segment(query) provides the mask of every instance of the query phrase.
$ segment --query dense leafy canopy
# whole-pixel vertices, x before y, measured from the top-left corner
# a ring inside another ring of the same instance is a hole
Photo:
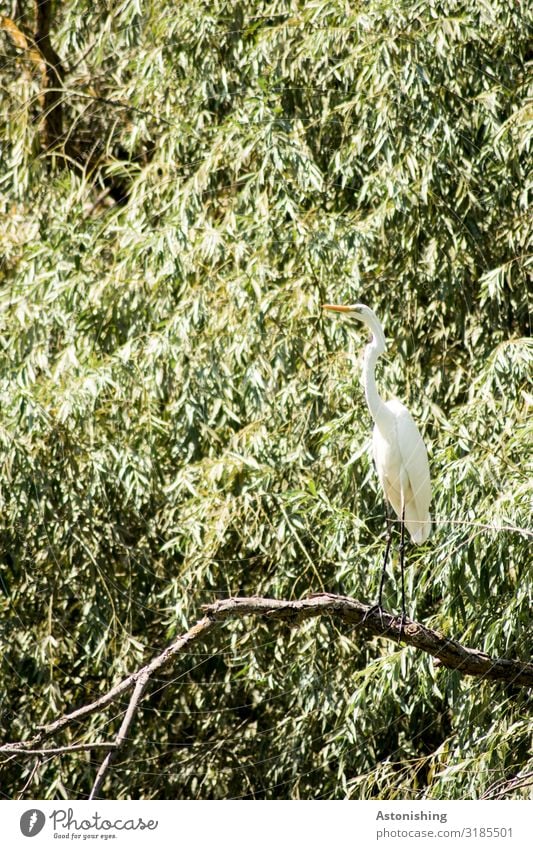
[[[373,601],[384,543],[384,505],[369,455],[370,421],[358,379],[357,355],[365,338],[321,317],[319,303],[365,301],[380,315],[389,339],[389,355],[378,375],[383,392],[407,401],[430,446],[435,527],[427,545],[408,549],[408,608],[414,617],[469,645],[506,657],[530,659],[533,582],[528,525],[531,491],[527,466],[530,347],[527,283],[531,270],[531,219],[527,189],[531,151],[531,24],[526,5],[505,0],[281,1],[198,0],[108,3],[79,0],[52,9],[49,39],[57,58],[40,59],[30,38],[39,28],[31,3],[3,3],[0,189],[0,632],[3,645],[1,719],[5,739],[25,739],[36,726],[90,700],[149,658],[199,616],[201,604],[233,593],[295,598],[323,589]],[[439,669],[424,655],[313,619],[294,631],[279,623],[233,622],[181,657],[148,693],[126,750],[108,776],[103,792],[115,798],[479,798],[494,784],[531,772],[531,703],[524,692]],[[87,796],[100,758],[97,751],[35,762],[19,758],[2,766],[1,793],[50,798]],[[120,722],[122,705],[95,715],[59,738],[58,743],[103,741]],[[397,581],[388,580],[386,606],[398,610]],[[530,792],[523,786],[506,794],[520,799]]]

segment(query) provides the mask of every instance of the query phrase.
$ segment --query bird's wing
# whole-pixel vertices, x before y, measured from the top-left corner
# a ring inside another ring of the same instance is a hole
[[[397,450],[395,429],[390,433],[384,434],[376,425],[374,428],[372,445],[374,462],[380,483],[387,499],[393,508],[398,517],[401,517],[401,473],[402,463],[401,456]]]
[[[395,414],[397,444],[400,452],[403,471],[407,478],[404,486],[405,512],[406,525],[413,540],[420,543],[428,538],[430,530],[430,521],[429,507],[431,499],[431,488],[429,466],[426,448],[417,426],[407,408],[395,399],[393,399],[386,404]]]

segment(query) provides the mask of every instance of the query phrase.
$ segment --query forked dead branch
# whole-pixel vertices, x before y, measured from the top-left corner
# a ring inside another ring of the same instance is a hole
[[[76,752],[85,749],[106,749],[107,753],[99,769],[89,798],[97,798],[108,769],[129,738],[129,730],[152,675],[169,664],[175,655],[186,650],[190,644],[204,637],[221,623],[231,618],[258,617],[268,621],[281,620],[295,628],[306,619],[322,616],[329,616],[341,623],[361,631],[364,636],[374,636],[409,645],[434,657],[435,664],[486,680],[507,682],[516,686],[533,687],[533,663],[492,657],[481,651],[464,646],[434,630],[408,619],[404,622],[399,618],[349,597],[324,593],[293,601],[259,597],[238,597],[225,599],[203,606],[204,617],[140,669],[121,681],[98,699],[39,728],[37,733],[27,740],[2,744],[0,751],[9,760],[19,757],[36,757],[38,761],[44,757]],[[130,690],[132,694],[118,731],[112,741],[49,747],[44,746],[46,740],[84,718],[104,708]]]

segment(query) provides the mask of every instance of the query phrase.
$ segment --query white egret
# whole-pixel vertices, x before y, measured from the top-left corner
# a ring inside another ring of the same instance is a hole
[[[345,319],[361,322],[369,328],[372,334],[372,339],[365,349],[362,377],[367,404],[374,422],[373,439],[373,455],[378,477],[387,501],[391,504],[400,521],[400,557],[402,601],[402,627],[405,616],[404,559],[404,528],[408,531],[414,543],[421,544],[428,538],[431,528],[431,517],[429,511],[431,496],[430,474],[426,448],[418,429],[408,409],[397,399],[383,400],[378,393],[375,378],[376,361],[386,350],[386,341],[382,327],[374,311],[364,304],[344,305],[324,304],[322,309]],[[387,510],[388,537],[384,558],[376,609],[382,610],[382,595],[387,563],[391,542],[391,524]]]

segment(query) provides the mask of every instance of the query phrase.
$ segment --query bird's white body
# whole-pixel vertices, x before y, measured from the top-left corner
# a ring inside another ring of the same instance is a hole
[[[373,442],[373,455],[378,477],[386,497],[400,520],[404,523],[414,543],[421,544],[429,537],[431,526],[429,508],[431,497],[430,473],[426,449],[418,429],[408,409],[397,399],[385,401],[378,395],[375,379],[375,370],[377,359],[386,349],[386,342],[382,327],[374,312],[363,303],[349,306],[324,305],[324,309],[337,313],[340,317],[357,320],[367,325],[372,333],[372,340],[365,350],[362,378],[368,407],[374,421]]]
[[[388,415],[381,416],[380,423],[375,424],[373,432],[373,456],[379,480],[386,497],[398,517],[401,519],[403,508],[405,525],[413,541],[418,544],[422,543],[428,538],[431,528],[431,520],[429,510],[431,491],[429,467],[426,449],[417,427],[407,408],[398,399],[392,399],[384,403]]]

